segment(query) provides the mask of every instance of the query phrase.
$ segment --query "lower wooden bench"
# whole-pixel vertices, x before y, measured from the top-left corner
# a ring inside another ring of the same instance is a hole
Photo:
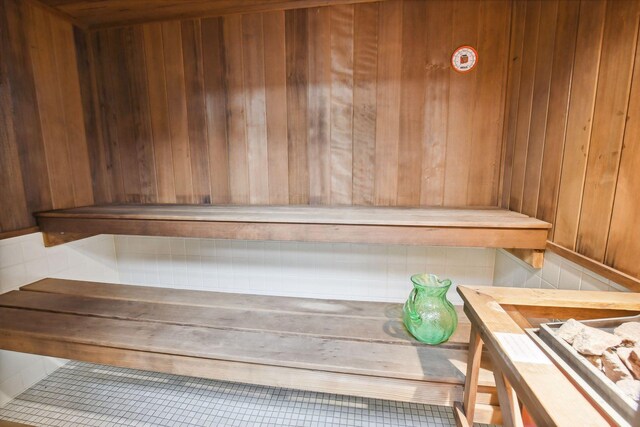
[[[470,323],[460,310],[459,328],[448,342],[437,347],[421,344],[408,335],[401,322],[402,304],[263,296],[159,288],[52,279],[45,279],[0,296],[0,348],[10,350],[118,366],[214,379],[374,398],[450,406],[462,399],[468,350]],[[500,418],[493,376],[488,365],[480,370],[475,422],[498,423]]]

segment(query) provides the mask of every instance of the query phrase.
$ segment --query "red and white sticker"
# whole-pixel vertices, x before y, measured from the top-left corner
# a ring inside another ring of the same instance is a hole
[[[451,64],[454,70],[461,73],[466,73],[472,70],[476,65],[478,61],[478,53],[473,47],[469,46],[461,46],[455,50],[451,58]]]

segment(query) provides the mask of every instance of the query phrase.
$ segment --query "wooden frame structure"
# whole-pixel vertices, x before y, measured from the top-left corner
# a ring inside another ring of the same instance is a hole
[[[522,426],[519,401],[525,406],[538,425],[574,426],[578,425],[609,426],[613,420],[592,404],[589,400],[537,346],[525,333],[524,328],[532,327],[526,319],[547,317],[583,319],[633,315],[640,312],[640,294],[532,289],[463,287],[457,288],[465,303],[464,310],[471,323],[471,340],[463,402],[456,405],[454,413],[458,427],[472,425],[477,397],[479,372],[482,350],[486,348],[491,358],[504,426]]]

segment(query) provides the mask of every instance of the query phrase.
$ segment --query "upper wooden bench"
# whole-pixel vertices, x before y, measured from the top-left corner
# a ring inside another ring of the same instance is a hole
[[[54,279],[45,279],[0,296],[0,348],[10,350],[190,376],[375,398],[449,406],[462,399],[468,351],[470,323],[461,311],[458,329],[448,342],[436,347],[419,343],[406,332],[401,321],[401,304],[295,298],[234,294],[121,285]],[[489,367],[481,368],[476,421],[490,423],[499,421],[495,383]]]
[[[401,244],[536,249],[544,249],[550,224],[512,211],[495,208],[427,208],[292,206],[132,205],[101,205],[36,213],[39,226],[51,245],[80,237],[97,234],[117,234],[257,240],[284,240],[330,242]]]

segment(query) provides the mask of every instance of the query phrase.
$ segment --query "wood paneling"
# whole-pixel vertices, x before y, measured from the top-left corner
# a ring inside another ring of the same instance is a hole
[[[89,36],[89,52],[79,48],[79,53],[93,57],[93,78],[97,83],[95,104],[109,168],[94,168],[96,182],[110,183],[104,191],[117,200],[151,202],[261,204],[276,203],[338,205],[497,205],[498,196],[501,141],[508,61],[511,2],[498,0],[489,3],[409,0],[301,9],[148,24],[96,31]],[[481,59],[476,70],[465,75],[453,72],[448,64],[452,51],[461,43],[477,46]],[[466,26],[456,25],[463,12]]]
[[[30,0],[38,3],[52,12],[67,19],[82,28],[93,29],[170,20],[220,16],[241,13],[251,13],[314,7],[330,4],[338,5],[349,3],[367,3],[381,0],[187,0],[138,0],[134,1],[124,0]]]
[[[555,245],[618,270],[634,278],[640,278],[640,268],[637,262],[640,252],[640,241],[636,218],[640,217],[640,207],[636,200],[640,185],[637,172],[639,135],[637,122],[640,76],[638,69],[638,38],[640,15],[640,4],[636,1],[584,1],[580,2],[517,2],[514,10],[525,10],[525,27],[513,26],[512,40],[523,40],[523,47],[515,49],[512,43],[512,56],[526,53],[521,66],[515,62],[510,67],[505,134],[506,157],[503,174],[502,206],[554,223],[551,241]],[[529,35],[530,28],[537,25],[539,29],[537,38]],[[527,56],[538,58],[529,65],[525,64]]]
[[[0,233],[33,227],[36,223],[31,213],[42,210],[88,205],[94,203],[94,187],[90,170],[89,151],[83,111],[85,107],[81,95],[79,67],[76,61],[74,31],[72,25],[39,7],[33,7],[31,3],[13,0],[1,0],[0,6],[0,183],[3,205],[0,211]]]

